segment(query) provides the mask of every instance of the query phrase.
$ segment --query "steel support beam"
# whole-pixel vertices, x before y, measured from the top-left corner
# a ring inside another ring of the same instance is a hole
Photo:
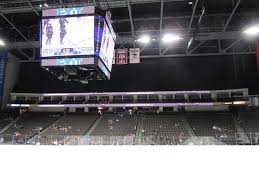
[[[233,43],[223,50],[225,52],[231,48],[242,40],[242,39],[243,38],[239,39],[234,42]]]
[[[222,51],[221,40],[218,40],[218,47],[220,53]]]
[[[40,16],[39,12],[35,9],[29,0],[25,0],[32,9],[36,14],[38,16]]]
[[[111,8],[109,0],[106,0],[107,7],[110,9]]]
[[[256,52],[254,51],[249,52],[251,51],[247,52],[233,52],[223,53],[225,52],[217,53],[203,53],[187,54],[189,53],[185,54],[177,54],[161,55],[149,55],[141,56],[141,58],[165,58],[182,57],[199,57],[216,56],[221,56],[238,55],[249,55],[256,54]]]
[[[170,48],[166,48],[160,55],[161,56],[165,54],[169,49]]]
[[[184,15],[180,16],[165,16],[164,15],[163,20],[182,20],[187,19],[185,20],[190,20],[192,16],[190,15]],[[159,21],[160,19],[160,17],[151,17],[145,18],[143,17],[133,18],[133,22],[150,21]],[[250,11],[252,12],[242,12],[238,13],[238,11],[235,15],[239,16],[252,17],[259,16],[259,14],[258,12],[254,12]],[[224,17],[229,18],[229,13],[210,13],[206,14],[206,16],[207,18],[212,17]],[[113,22],[118,23],[129,22],[129,19],[125,19],[127,18],[123,19],[119,19],[113,20]],[[201,16],[199,15],[194,15],[194,18],[198,18]]]
[[[240,41],[240,40],[242,37],[239,32],[220,32],[218,33],[212,32],[208,33],[199,33],[197,34],[195,39],[198,41],[213,40],[236,40]],[[26,42],[9,42],[8,44],[8,48],[12,50],[12,49],[16,49],[20,48],[21,49],[39,47],[39,42],[37,41],[30,41]],[[123,45],[124,44],[133,44],[134,42],[134,40],[132,36],[118,36],[116,43],[119,44]],[[152,37],[157,39],[161,36],[157,35],[155,36]],[[147,31],[139,31],[139,33],[144,33]],[[157,29],[157,31],[159,35],[159,31]],[[187,38],[183,36],[183,39]]]
[[[3,18],[11,27],[15,29],[20,36],[25,40],[28,41],[28,40],[24,34],[9,20],[0,10],[0,16],[3,17]]]
[[[31,59],[31,57],[23,51],[20,49],[17,50],[24,56],[29,59]]]
[[[187,53],[190,54],[197,50],[200,46],[206,42],[206,40],[204,40],[202,41],[189,52]]]
[[[241,1],[242,0],[238,0],[238,1],[235,6],[230,16],[227,21],[226,25],[224,27],[223,32],[225,32],[232,18],[236,11],[236,10],[238,7]]]
[[[3,7],[2,10],[4,14],[9,13],[14,13],[31,12],[32,10],[30,6],[18,5],[16,7],[14,3],[13,6],[10,7],[10,6]],[[77,1],[77,2],[71,1],[67,3],[66,2],[66,7],[70,7],[87,6],[95,4],[92,2],[88,4],[89,3],[85,0]],[[114,8],[127,7],[127,2],[124,0],[116,0],[114,1],[109,1],[110,8]],[[162,0],[131,0],[131,4],[145,4],[154,3],[158,3]],[[56,3],[54,2],[56,1],[51,1],[54,3],[48,3],[50,9],[51,8],[60,8],[61,6]],[[105,1],[100,1],[101,7],[105,9],[108,8],[107,2]],[[183,2],[186,0],[165,0],[165,2]],[[42,3],[42,0],[38,0],[38,1],[32,1],[36,4],[38,2],[38,5]],[[42,8],[35,7],[36,10],[40,11],[41,9]],[[13,0],[10,0],[10,2],[11,4]],[[0,5],[4,6],[4,4],[1,4]]]
[[[146,55],[140,57],[143,59],[162,58],[167,58],[184,57],[200,57],[217,56],[223,56],[240,55],[253,55],[257,53],[254,51],[249,51],[247,52],[232,52],[224,53],[226,52],[214,53],[204,53],[186,54],[179,54],[161,55]],[[37,63],[41,61],[39,60],[35,60],[31,59],[33,60],[21,60],[18,62],[32,62]]]
[[[163,16],[164,4],[164,0],[161,0],[160,15],[160,40],[162,36],[163,21]],[[159,44],[159,53],[161,56],[161,41]]]
[[[129,15],[130,20],[131,28],[132,37],[135,38],[134,25],[133,24],[132,13],[131,9],[130,0],[126,0],[127,2],[128,9]]]
[[[240,32],[236,31],[230,32],[209,32],[203,33],[201,32],[196,34],[195,40],[197,41],[210,40],[237,40],[241,38],[242,38]],[[124,44],[131,43],[134,41],[132,37],[129,32],[126,34],[118,34],[118,37],[117,44]],[[135,31],[135,35],[149,33],[155,34],[157,35],[153,35],[152,38],[158,39],[160,38],[159,34],[159,30],[151,30],[147,31]],[[187,38],[187,37],[183,35],[182,34],[183,41],[188,39]],[[175,32],[172,30],[166,30],[169,32]]]
[[[189,37],[189,35],[192,24],[196,10],[199,0],[196,0],[195,3],[192,14],[188,29],[187,33],[187,37]]]
[[[27,37],[12,23],[1,11],[0,9],[0,16],[3,17],[4,20],[14,29],[15,29],[18,34],[30,45],[30,48],[34,48],[35,47],[32,43],[31,45],[31,41],[29,41]]]
[[[93,6],[97,7],[97,5],[96,0],[93,0]],[[88,4],[89,7],[91,4]]]
[[[65,6],[62,0],[59,0],[59,2],[64,9],[65,7]]]
[[[186,41],[187,39],[186,43],[187,41],[186,49],[186,53],[188,52],[188,48],[190,47],[192,43],[194,38],[192,37],[189,41],[189,37],[192,24],[196,10],[199,0],[196,0],[195,3],[195,5],[194,5],[192,14],[190,22],[188,28],[187,34],[187,38]]]

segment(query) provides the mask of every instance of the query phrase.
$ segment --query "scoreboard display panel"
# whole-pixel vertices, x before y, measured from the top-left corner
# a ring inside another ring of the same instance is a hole
[[[115,41],[114,40],[111,31],[105,21],[104,24],[102,37],[102,39],[99,55],[101,59],[104,63],[108,70],[111,71],[112,67],[112,65],[114,54]]]
[[[65,73],[66,65],[70,68],[76,68],[73,70],[84,71],[85,75],[87,72],[82,69],[95,69],[97,74],[101,72],[101,74],[106,76],[109,80],[112,67],[113,58],[116,36],[114,32],[108,14],[92,6],[87,7],[67,8],[49,9],[43,10],[42,15],[40,35],[40,43],[41,65],[44,68],[58,73],[62,72]],[[99,77],[98,75],[94,77]]]
[[[94,16],[82,16],[80,17],[72,17],[48,18],[42,19],[41,29],[42,29],[42,39],[41,45],[42,47],[41,52],[42,50],[41,56],[44,57],[74,56],[79,55],[94,55]]]

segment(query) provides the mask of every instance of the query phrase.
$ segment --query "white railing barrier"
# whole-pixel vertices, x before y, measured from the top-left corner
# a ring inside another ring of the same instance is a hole
[[[185,141],[189,139],[189,136],[183,137],[184,136],[179,137],[175,136],[140,136],[142,137],[136,136],[83,136],[51,135],[36,135],[32,140],[31,136],[22,135],[0,134],[0,144],[7,144],[18,145],[22,144],[27,145],[177,145],[184,144]],[[248,133],[247,135],[249,139],[249,144],[245,142],[242,138],[244,134],[240,133],[236,133],[231,136],[220,136],[220,135],[213,137],[223,143],[229,145],[259,145],[259,133]]]

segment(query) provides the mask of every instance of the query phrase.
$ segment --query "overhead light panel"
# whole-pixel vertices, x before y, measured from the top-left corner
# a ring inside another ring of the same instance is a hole
[[[5,46],[5,42],[1,39],[0,40],[0,46]]]
[[[244,32],[244,34],[252,36],[257,35],[259,35],[259,25],[255,25],[257,26],[252,26],[247,28]]]
[[[165,34],[162,39],[163,42],[165,43],[169,43],[178,41],[182,39],[179,35],[173,34]]]
[[[151,40],[151,37],[148,35],[144,35],[140,37],[137,41],[144,44],[148,44]]]
[[[44,4],[40,4],[39,7],[41,8],[45,7],[43,8],[48,8],[50,6],[45,2]]]

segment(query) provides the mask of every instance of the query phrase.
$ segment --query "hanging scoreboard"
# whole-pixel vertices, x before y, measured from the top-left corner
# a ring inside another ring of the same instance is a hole
[[[109,18],[101,11],[92,6],[87,7],[65,8],[43,10],[41,24],[40,42],[41,54],[41,66],[47,68],[51,67],[74,66],[79,65],[90,66],[91,68],[95,67],[97,71],[101,72],[106,75],[109,79],[112,68],[113,55],[114,51],[116,37]]]

